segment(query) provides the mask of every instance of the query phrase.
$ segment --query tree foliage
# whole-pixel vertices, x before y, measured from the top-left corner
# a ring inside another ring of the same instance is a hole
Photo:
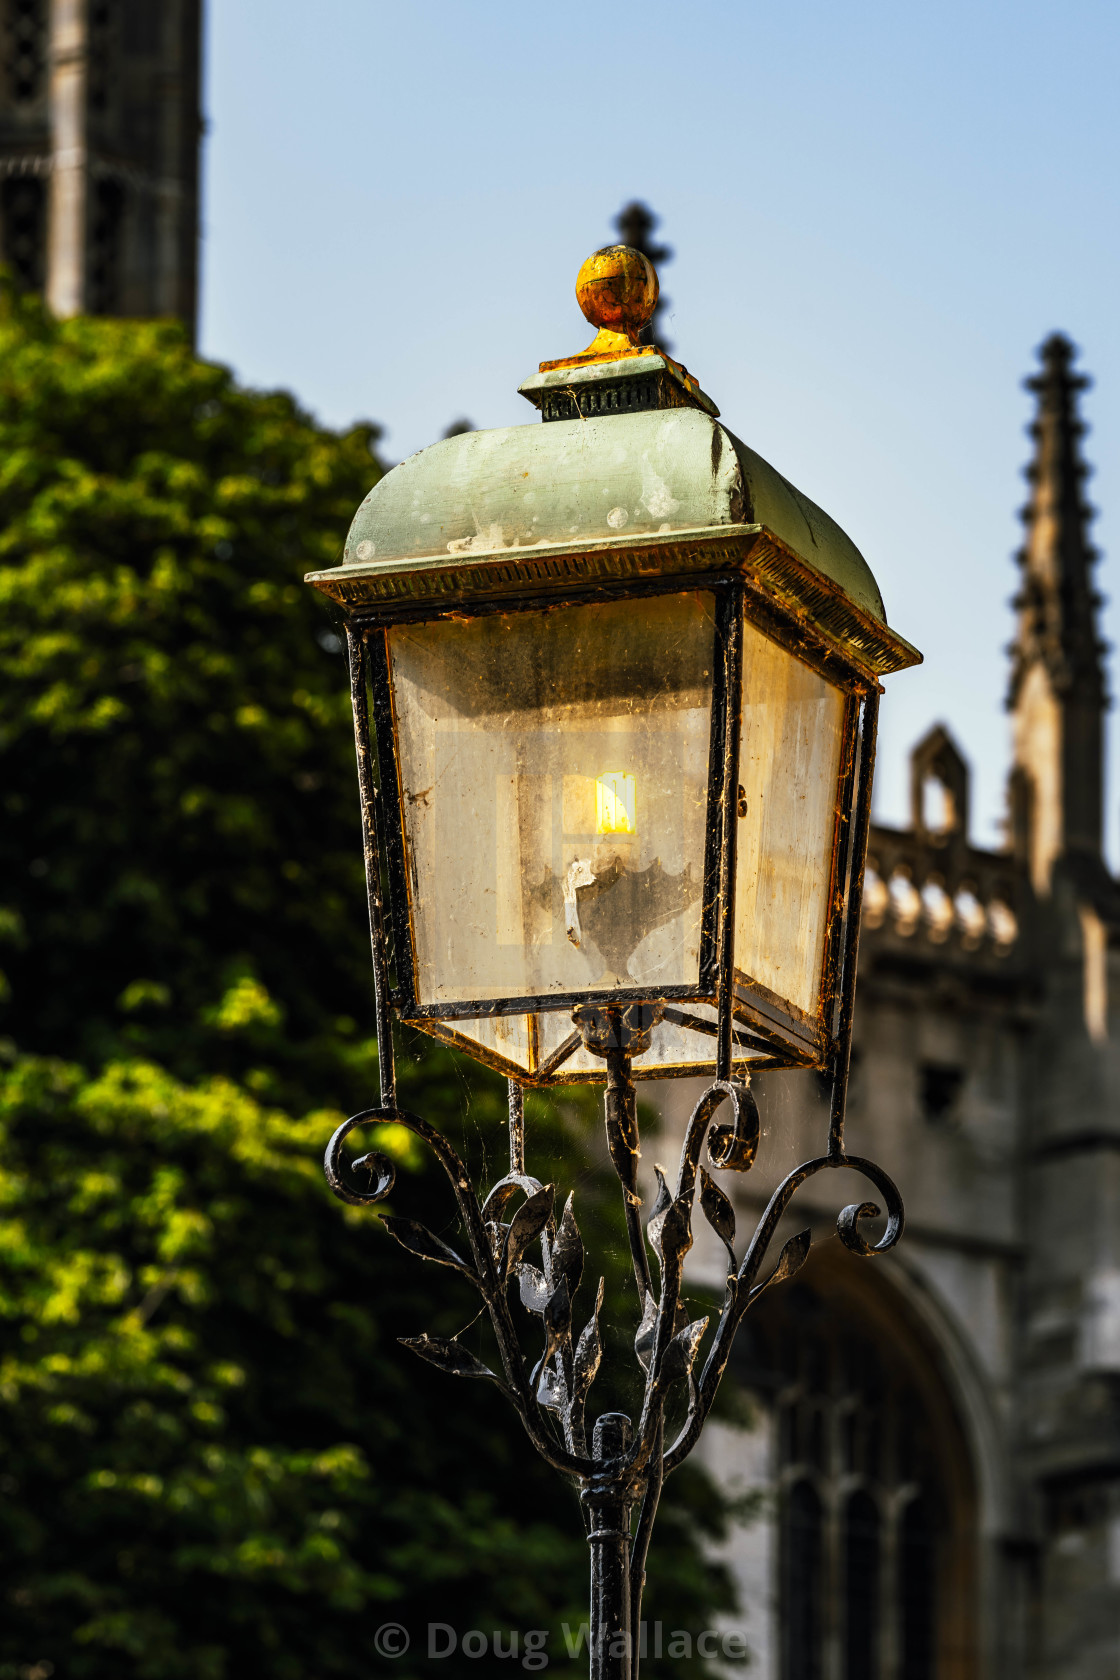
[[[417,1637],[407,1659],[378,1658],[377,1626],[551,1629],[550,1657],[562,1657],[558,1626],[584,1620],[586,1550],[572,1494],[535,1460],[494,1391],[429,1370],[396,1345],[398,1335],[462,1333],[477,1306],[456,1279],[404,1255],[371,1214],[330,1200],[318,1158],[342,1112],[367,1104],[376,1081],[363,887],[345,670],[337,637],[302,572],[337,559],[350,513],[380,472],[371,426],[338,435],[318,426],[286,395],[241,390],[226,371],[197,360],[174,325],[51,320],[37,304],[0,293],[0,905],[6,1039],[0,1047],[0,1680],[53,1673],[75,1680],[286,1680],[439,1673]],[[667,1624],[700,1626],[730,1593],[697,1544],[722,1518],[715,1490],[692,1471],[673,1477],[651,1564],[651,1596]],[[409,1043],[401,1065],[402,1100],[446,1128],[483,1176],[501,1175],[504,1090],[435,1046]],[[592,1108],[575,1092],[564,1105],[531,1101],[530,1167],[568,1186],[573,1155],[586,1156]],[[593,1166],[576,1187],[581,1223],[605,1251],[614,1310],[633,1315],[614,1194]],[[392,1209],[409,1214],[438,1187],[407,1133],[381,1135],[401,1169]]]

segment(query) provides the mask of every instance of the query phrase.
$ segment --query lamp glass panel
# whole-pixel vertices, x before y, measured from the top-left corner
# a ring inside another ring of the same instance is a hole
[[[710,592],[691,592],[394,627],[387,632],[418,1003],[433,1004],[698,985],[716,608]]]
[[[819,1004],[835,836],[846,699],[845,693],[747,621],[744,625],[742,730],[739,765],[740,797],[736,867],[735,968],[739,977],[755,981],[805,1015],[816,1015]]]
[[[510,1076],[533,1081],[545,1061],[564,1046],[566,1054],[552,1076],[559,1083],[572,1083],[605,1078],[604,1060],[579,1045],[569,1011],[559,1010],[527,1015],[490,1016],[433,1023],[428,1017],[421,1024]],[[715,1069],[717,1011],[710,1005],[689,1002],[686,1017],[707,1023],[709,1031],[665,1019],[653,1027],[649,1049],[635,1056],[632,1070],[636,1078],[653,1078]],[[733,1065],[744,1069],[764,1052],[736,1044],[733,1049]]]

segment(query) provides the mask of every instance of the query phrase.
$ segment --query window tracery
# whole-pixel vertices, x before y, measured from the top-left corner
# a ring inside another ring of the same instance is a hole
[[[851,1302],[797,1283],[757,1314],[744,1377],[763,1392],[774,1410],[777,1508],[776,1588],[781,1680],[952,1680],[971,1668],[956,1631],[969,1614],[958,1594],[957,1533],[972,1520],[960,1495],[968,1471],[945,1460],[953,1428],[931,1413],[939,1398],[890,1339],[880,1338]]]

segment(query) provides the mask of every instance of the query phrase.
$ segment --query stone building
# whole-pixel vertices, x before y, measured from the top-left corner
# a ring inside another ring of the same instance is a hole
[[[21,285],[43,292],[57,315],[177,316],[194,331],[197,308],[201,0],[0,0],[0,258]]]
[[[718,1428],[708,1451],[723,1477],[764,1491],[762,1512],[730,1544],[760,1680],[1117,1680],[1120,1660],[1120,893],[1102,858],[1103,718],[1107,700],[1077,408],[1083,386],[1068,340],[1054,335],[1042,347],[1040,372],[1028,382],[1037,403],[1008,699],[1013,730],[1006,849],[981,850],[968,840],[968,766],[946,729],[936,727],[913,751],[910,827],[873,829],[865,904],[848,1132],[850,1149],[883,1163],[903,1190],[909,1218],[903,1244],[880,1262],[854,1259],[831,1234],[838,1208],[867,1194],[864,1182],[847,1173],[812,1179],[780,1237],[811,1224],[816,1242],[799,1279],[759,1303],[739,1354],[739,1376],[756,1401],[750,1434]],[[749,1228],[781,1175],[821,1150],[829,1118],[826,1097],[807,1076],[770,1074],[756,1080],[765,1131],[757,1168],[740,1182],[740,1225]],[[670,1130],[681,1122],[689,1091],[660,1087]],[[697,1256],[717,1281],[718,1254]]]

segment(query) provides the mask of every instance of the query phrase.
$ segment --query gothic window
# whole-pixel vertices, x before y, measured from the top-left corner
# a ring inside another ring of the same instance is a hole
[[[954,1680],[973,1672],[965,1638],[957,1631],[971,1622],[971,1471],[951,1403],[935,1373],[923,1368],[904,1336],[862,1314],[851,1298],[798,1282],[758,1308],[740,1374],[775,1408],[777,1522],[776,1573],[781,1680]],[[831,1265],[832,1276],[843,1271],[843,1261]]]
[[[17,107],[33,104],[45,94],[46,68],[47,0],[0,0],[0,52],[3,68],[3,85],[0,91]]]
[[[124,188],[117,180],[102,177],[93,183],[91,198],[87,308],[91,314],[110,315],[120,311],[121,252],[125,199]]]
[[[20,289],[41,290],[43,285],[46,229],[46,186],[41,178],[29,175],[14,175],[0,181],[0,259],[7,265]]]
[[[821,1680],[822,1602],[822,1509],[820,1499],[811,1482],[802,1479],[789,1489],[783,1504],[781,1531],[783,1670],[788,1680]]]

